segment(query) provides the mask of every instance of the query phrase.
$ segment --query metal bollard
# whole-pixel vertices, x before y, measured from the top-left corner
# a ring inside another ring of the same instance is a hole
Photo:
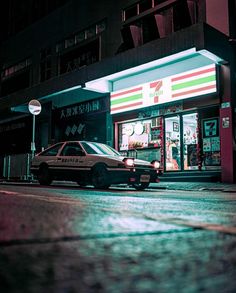
[[[6,178],[7,176],[7,158],[5,155],[3,162],[3,177]]]
[[[11,168],[11,164],[10,166],[11,162],[11,156],[9,155],[10,156],[6,156],[8,157],[7,172],[7,180],[11,179],[10,178]]]
[[[31,179],[30,172],[30,156],[32,155],[28,154],[27,155],[27,161],[26,172],[26,176],[27,180],[30,180]]]

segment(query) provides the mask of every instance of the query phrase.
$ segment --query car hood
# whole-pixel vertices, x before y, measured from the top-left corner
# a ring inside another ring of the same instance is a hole
[[[118,162],[122,162],[124,158],[128,158],[124,156],[120,156],[104,155],[99,155],[99,157],[103,157],[108,159],[115,160]],[[144,166],[150,166],[150,162],[143,160],[138,159],[134,159],[134,163],[137,167],[137,165]]]

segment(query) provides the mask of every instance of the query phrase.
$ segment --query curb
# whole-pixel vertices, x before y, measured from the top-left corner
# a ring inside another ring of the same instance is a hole
[[[149,189],[167,190],[173,190],[194,191],[205,192],[209,191],[216,192],[221,192],[236,193],[236,184],[211,183],[203,183],[179,182],[169,182],[164,183],[151,183],[149,187]],[[27,186],[38,185],[38,184],[37,180],[19,180],[15,181],[11,180],[0,180],[0,184],[5,185],[16,185],[21,186],[25,185]],[[77,184],[73,182],[67,181],[69,182],[62,181],[64,182],[58,181],[60,182],[55,182],[56,185],[67,186],[77,186]],[[128,185],[119,184],[121,185],[113,185],[116,186],[125,187]],[[220,184],[223,186],[215,186],[218,185]],[[214,185],[212,186],[206,186],[208,185]]]

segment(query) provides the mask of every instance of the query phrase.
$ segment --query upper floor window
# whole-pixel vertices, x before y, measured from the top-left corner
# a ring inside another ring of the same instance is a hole
[[[28,58],[14,65],[7,67],[4,68],[1,73],[1,80],[3,80],[9,77],[10,77],[20,71],[26,68],[31,65],[32,62],[30,58]]]
[[[86,39],[86,31],[84,30],[75,35],[75,39],[76,43],[80,43]]]
[[[4,68],[1,73],[1,91],[0,96],[5,96],[18,91],[29,87],[30,86],[31,76],[31,66],[32,62],[30,58],[28,58],[14,65],[7,67]]]
[[[131,6],[127,8],[123,11],[123,21],[124,21],[133,17],[137,15],[138,15],[138,10],[137,5],[132,5],[134,6]]]
[[[160,4],[159,1],[156,3],[154,3],[158,1],[153,2],[155,1],[153,0],[142,0],[138,2],[130,6],[129,6],[123,10],[122,15],[122,20],[125,21],[142,13],[148,10],[149,9],[153,8],[155,5]]]
[[[56,52],[58,53],[63,51],[67,49],[68,48],[75,46],[81,43],[86,40],[90,39],[102,33],[106,28],[106,21],[105,19],[80,31],[63,40],[56,45]]]
[[[42,82],[51,78],[52,70],[52,55],[51,48],[45,48],[40,51],[40,82]]]
[[[164,10],[162,9],[167,9],[176,5],[184,5],[184,2],[188,5],[190,10],[196,9],[196,2],[198,2],[198,0],[188,0],[190,1],[184,0],[186,1],[180,0],[171,1],[169,0],[139,0],[139,1],[123,9],[122,14],[122,21],[124,22],[131,19],[132,18],[140,15],[146,12],[150,9],[153,9],[149,12],[155,13],[158,9]]]
[[[89,65],[98,61],[99,61],[100,55],[100,51],[99,38],[90,41],[78,47],[75,47],[70,50],[67,51],[60,54],[58,60],[58,73],[61,74],[69,72]]]
[[[121,30],[123,41],[117,51],[119,53],[128,49],[136,47],[156,39],[164,37],[174,32],[198,22],[198,13],[201,9],[198,0],[139,0],[138,2],[123,9],[122,14],[123,26]]]
[[[68,48],[74,46],[76,42],[76,40],[75,36],[73,36],[65,40],[65,48]]]
[[[94,37],[96,34],[96,26],[93,26],[89,28],[85,31],[86,35],[86,39]]]

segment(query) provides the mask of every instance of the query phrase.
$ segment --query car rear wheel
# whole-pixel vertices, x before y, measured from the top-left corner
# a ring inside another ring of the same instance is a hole
[[[147,188],[148,188],[149,184],[149,182],[143,182],[141,183],[133,183],[132,186],[137,190],[143,190]]]
[[[103,165],[98,165],[94,167],[92,171],[92,183],[95,188],[102,189],[106,189],[110,187],[110,184],[108,182],[108,172],[105,166]]]
[[[38,180],[41,186],[42,185],[50,185],[52,182],[52,177],[47,166],[41,166],[39,170],[38,179]]]

